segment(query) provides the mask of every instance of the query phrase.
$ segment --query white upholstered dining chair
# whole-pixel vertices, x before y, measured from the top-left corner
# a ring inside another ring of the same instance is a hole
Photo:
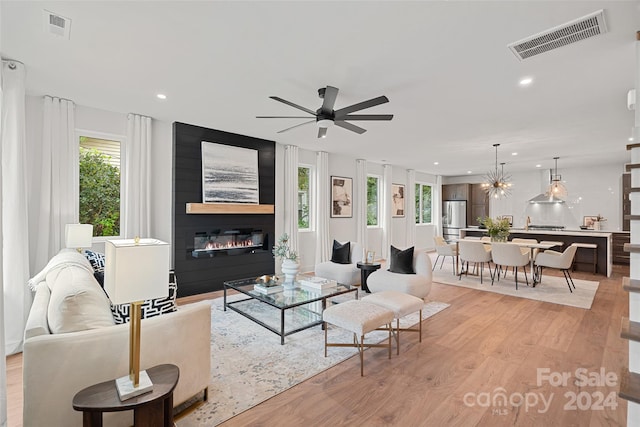
[[[526,282],[528,286],[528,279],[526,273],[526,265],[530,262],[529,253],[522,253],[521,248],[517,245],[513,243],[502,243],[494,242],[492,245],[492,256],[495,266],[495,270],[492,277],[492,285],[493,285],[495,278],[500,279],[500,275],[499,273],[501,266],[508,270],[508,267],[514,267],[515,276],[516,290],[518,289],[518,268],[522,267]]]
[[[433,265],[432,270],[434,269],[437,264],[438,260],[442,255],[443,258],[439,269],[442,269],[443,264],[447,256],[452,257],[452,262],[453,274],[455,275],[455,271],[457,258],[458,254],[456,248],[456,244],[452,243],[450,244],[445,241],[443,237],[439,236],[435,236],[434,239],[437,257]]]
[[[562,271],[570,291],[571,293],[575,287],[569,271],[573,262],[577,249],[577,246],[569,246],[563,252],[559,252],[551,250],[547,250],[543,252],[538,253],[535,259],[535,266],[537,270],[537,274],[536,274],[538,282],[541,282],[542,270],[545,267],[558,269]]]
[[[461,262],[461,268],[459,274],[459,281],[461,278],[462,274],[468,275],[469,263],[480,264],[480,281],[483,282],[483,272],[485,263],[489,264],[489,271],[493,282],[493,276],[491,273],[490,263],[492,259],[492,254],[491,250],[487,251],[485,248],[485,244],[480,241],[475,241],[461,240],[458,242],[459,248],[459,258]]]

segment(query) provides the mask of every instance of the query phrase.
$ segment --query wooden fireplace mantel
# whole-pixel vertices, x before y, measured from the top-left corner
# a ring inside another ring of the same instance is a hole
[[[274,214],[274,204],[249,204],[227,203],[186,203],[186,214]]]

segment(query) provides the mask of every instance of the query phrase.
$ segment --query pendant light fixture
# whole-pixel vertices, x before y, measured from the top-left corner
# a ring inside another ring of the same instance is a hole
[[[551,174],[550,184],[546,194],[549,196],[554,196],[559,199],[564,200],[568,197],[568,192],[561,180],[561,175],[558,174],[557,163],[559,157],[554,157],[555,163],[555,173]]]
[[[495,170],[488,172],[485,176],[485,181],[482,186],[490,197],[497,199],[502,197],[506,197],[510,195],[510,188],[512,184],[509,181],[511,177],[509,175],[505,175],[504,170],[504,163],[500,163],[501,167],[501,171],[498,171],[498,148],[501,144],[492,144],[495,148]]]

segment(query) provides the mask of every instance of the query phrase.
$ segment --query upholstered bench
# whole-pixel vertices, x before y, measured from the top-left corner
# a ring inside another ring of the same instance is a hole
[[[396,326],[394,335],[396,342],[397,350],[397,354],[399,354],[400,341],[399,343],[400,331],[415,332],[419,332],[419,340],[421,343],[422,329],[422,310],[424,305],[424,301],[417,297],[399,292],[395,291],[382,291],[362,298],[363,302],[372,303],[387,309],[393,311],[396,322]],[[400,318],[419,311],[419,319],[417,328],[400,328]]]
[[[323,312],[323,318],[325,330],[325,337],[324,356],[327,357],[327,347],[355,347],[359,350],[361,369],[361,376],[364,375],[363,366],[364,360],[363,353],[365,348],[374,347],[379,347],[388,348],[389,358],[391,358],[391,345],[392,323],[394,316],[394,312],[381,306],[360,300],[351,300],[328,307]],[[353,333],[354,343],[328,343],[328,324],[345,329]],[[367,333],[375,330],[386,325],[389,331],[387,344],[377,343],[364,344],[364,338]]]

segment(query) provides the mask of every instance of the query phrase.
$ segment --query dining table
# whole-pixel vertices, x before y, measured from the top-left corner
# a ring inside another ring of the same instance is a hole
[[[537,249],[545,250],[550,249],[558,245],[556,242],[552,243],[544,242],[546,243],[520,242],[505,242],[507,243],[530,249],[530,271],[532,272],[533,282],[533,288],[540,280],[539,275],[535,274],[534,265],[534,251]],[[468,241],[479,241],[490,246],[493,242],[486,240],[481,240],[478,238],[472,238],[466,237],[461,239],[455,239],[456,249],[456,254],[459,254],[459,245],[459,241],[463,240]],[[455,271],[457,276],[459,269],[459,255],[456,258],[456,262]]]

